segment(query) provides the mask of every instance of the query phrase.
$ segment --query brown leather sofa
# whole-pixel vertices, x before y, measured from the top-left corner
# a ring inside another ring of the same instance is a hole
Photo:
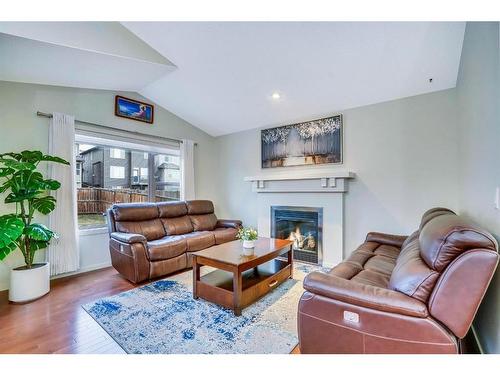
[[[305,291],[299,303],[298,314],[298,327],[301,353],[460,353],[460,341],[467,333],[496,268],[499,259],[497,242],[490,234],[449,210],[442,208],[433,208],[423,215],[419,229],[409,236],[400,236],[369,232],[366,241],[345,260],[328,273],[312,272],[304,280]]]
[[[109,245],[113,267],[126,278],[135,283],[150,279],[161,277],[192,266],[192,253],[215,245],[235,240],[238,228],[243,224],[238,220],[218,220],[214,212],[214,207],[212,201],[202,200],[153,203],[137,203],[115,204],[108,211],[108,222],[110,239]]]

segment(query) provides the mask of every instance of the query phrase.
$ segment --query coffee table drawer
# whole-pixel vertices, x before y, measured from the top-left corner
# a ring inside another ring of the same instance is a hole
[[[256,300],[267,294],[269,292],[277,287],[286,280],[291,277],[291,272],[292,266],[287,264],[283,269],[252,286],[243,290],[242,297],[242,307],[246,307]]]

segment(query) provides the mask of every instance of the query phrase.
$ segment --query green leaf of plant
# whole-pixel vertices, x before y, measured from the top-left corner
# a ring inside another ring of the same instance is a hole
[[[43,196],[45,197],[35,198],[32,202],[32,207],[36,210],[45,215],[51,212],[55,209],[56,200],[54,197],[50,196]]]
[[[0,186],[0,193],[4,193],[7,189],[9,189],[12,184],[12,182],[13,181],[9,180],[5,182]]]
[[[21,161],[26,162],[35,163],[43,159],[43,155],[41,151],[32,151],[26,150],[21,152]]]
[[[45,180],[41,181],[41,185],[44,190],[55,190],[59,189],[61,185],[58,181],[50,179]]]
[[[31,251],[35,251],[46,248],[48,247],[50,242],[48,241],[41,241],[31,240],[30,243],[30,249]]]
[[[7,195],[4,202],[7,203],[11,203],[22,202],[20,201],[31,199],[37,197],[35,196],[41,192],[37,191],[34,191],[20,190],[22,191],[18,191],[14,192],[14,191]]]
[[[6,167],[7,168],[0,168],[0,177],[5,177],[10,175],[14,173],[15,171],[14,169]]]
[[[44,225],[42,224],[35,223],[33,224],[29,224],[31,225],[25,227],[24,232],[24,234],[30,238],[30,240],[34,241],[38,241],[47,242],[54,236],[54,232],[53,232]]]
[[[37,241],[48,242],[54,236],[54,232],[53,232],[44,225],[35,223],[36,224],[31,224],[25,227],[24,230],[24,234],[30,238],[31,239]],[[30,244],[30,248],[34,248]]]
[[[24,224],[22,220],[14,215],[11,214],[7,215],[0,216],[0,248],[11,248],[13,243],[15,249],[15,241],[22,235],[24,228]]]
[[[11,159],[0,159],[0,162],[4,164],[6,168],[7,167],[10,168],[17,170],[34,170],[36,167],[36,165],[30,162],[24,162]]]
[[[17,248],[17,244],[14,242],[13,242],[8,245],[4,247],[0,247],[0,261],[5,259],[7,255],[13,251]]]
[[[71,164],[67,161],[59,157],[55,156],[47,155],[43,155],[41,159],[41,160],[46,161],[48,161],[62,164],[69,165]]]
[[[6,153],[0,154],[0,158],[5,158],[3,157],[8,156],[18,161],[20,161],[22,159],[22,155],[18,153],[10,152],[8,153]]]

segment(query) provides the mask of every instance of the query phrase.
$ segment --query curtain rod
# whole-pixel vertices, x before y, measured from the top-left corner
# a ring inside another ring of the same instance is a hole
[[[183,141],[178,139],[159,136],[146,134],[135,131],[120,129],[108,126],[90,122],[75,119],[75,123],[76,122],[93,126],[97,126],[101,128],[108,129],[114,131],[124,132],[139,136],[153,137],[156,138],[168,141],[173,142],[183,143]],[[52,114],[39,111],[37,111],[36,114],[41,117],[52,118],[53,116]],[[197,143],[194,143],[195,146],[197,146]]]

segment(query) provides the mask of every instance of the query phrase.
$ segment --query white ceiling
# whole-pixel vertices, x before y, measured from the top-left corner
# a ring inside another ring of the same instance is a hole
[[[138,91],[148,84],[162,77],[176,68],[173,64],[119,23],[112,22],[0,22],[0,80],[86,88],[131,91]]]
[[[220,135],[253,128],[278,125],[317,118],[350,108],[455,87],[465,26],[464,22],[376,23],[353,22],[303,23],[212,22],[208,23],[156,22],[124,23],[94,22],[68,23],[0,23],[0,80],[4,80],[90,88],[136,91],[212,135]],[[279,101],[270,98],[275,90],[281,94]]]
[[[344,22],[314,23],[285,23],[281,22],[263,23],[195,23],[153,22],[127,23],[122,24],[179,67],[177,70],[142,89],[141,93],[198,127],[213,135],[220,135],[257,127],[277,125],[325,116],[340,110],[455,87],[465,26],[463,22],[380,23]],[[277,90],[283,98],[277,102],[270,99],[270,95]]]

